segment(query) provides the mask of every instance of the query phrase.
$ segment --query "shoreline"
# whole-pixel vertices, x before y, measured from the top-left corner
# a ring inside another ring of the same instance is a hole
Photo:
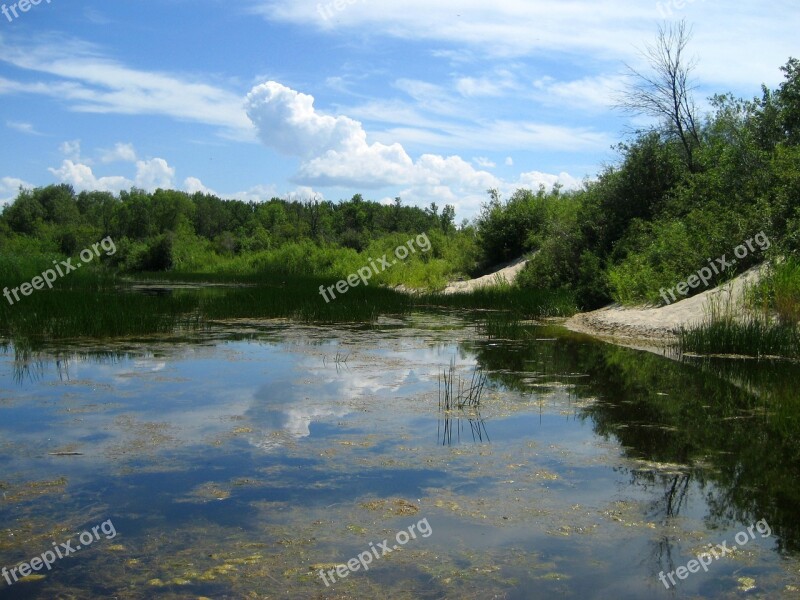
[[[747,288],[756,283],[764,274],[766,266],[760,265],[752,268],[728,282],[696,295],[668,305],[627,307],[616,304],[592,311],[577,314],[564,321],[563,326],[570,331],[588,335],[618,345],[663,353],[677,340],[680,329],[704,322],[713,302],[725,304],[733,302],[735,311],[743,315],[741,299]]]

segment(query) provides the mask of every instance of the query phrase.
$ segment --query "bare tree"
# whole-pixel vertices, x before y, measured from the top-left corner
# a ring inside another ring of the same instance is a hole
[[[659,119],[664,133],[680,141],[685,151],[687,164],[690,170],[695,170],[694,151],[700,144],[695,105],[692,92],[696,88],[690,76],[696,65],[696,60],[685,56],[687,46],[691,38],[691,31],[683,20],[678,23],[660,28],[655,43],[647,45],[642,53],[649,64],[651,73],[645,74],[626,64],[631,81],[626,91],[618,103],[620,107],[634,114],[643,114]]]

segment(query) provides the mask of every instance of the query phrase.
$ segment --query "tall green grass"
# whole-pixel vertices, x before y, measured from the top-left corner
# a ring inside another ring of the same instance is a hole
[[[514,286],[502,286],[498,287],[484,287],[471,292],[451,294],[431,293],[414,296],[414,304],[421,307],[428,306],[474,310],[502,310],[512,312],[516,319],[539,319],[553,317],[568,317],[578,312],[577,304],[573,293],[568,291],[521,288]]]
[[[796,320],[791,319],[797,297],[792,301],[791,285],[795,280],[784,277],[777,280],[783,286],[778,294],[773,279],[761,283],[754,289],[746,290],[739,304],[730,299],[726,303],[721,300],[711,301],[705,321],[698,326],[680,328],[678,346],[679,353],[713,354],[727,354],[758,357],[777,356],[800,358],[800,331]],[[753,310],[753,298],[780,297],[787,314],[776,316],[768,303],[762,303]]]
[[[800,358],[800,335],[796,326],[773,321],[761,316],[752,316],[741,320],[724,319],[704,323],[694,327],[682,329],[679,334],[678,346],[681,353],[714,354],[729,354],[758,357],[777,356]]]

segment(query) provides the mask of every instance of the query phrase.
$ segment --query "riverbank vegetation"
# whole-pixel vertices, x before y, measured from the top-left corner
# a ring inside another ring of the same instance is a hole
[[[125,278],[152,281],[212,281],[255,285],[250,308],[229,301],[231,316],[264,315],[338,319],[346,312],[353,320],[417,306],[507,309],[520,318],[548,316],[601,307],[609,302],[662,304],[663,294],[719,258],[727,258],[730,268],[716,269],[705,286],[686,287],[686,296],[700,292],[766,260],[776,265],[759,289],[757,303],[767,318],[795,328],[800,317],[800,63],[792,58],[781,68],[785,79],[774,91],[763,86],[761,95],[748,101],[724,93],[711,98],[711,114],[698,114],[691,93],[691,62],[684,57],[689,36],[682,26],[662,32],[648,52],[654,75],[632,73],[634,82],[620,105],[656,118],[654,127],[634,134],[618,146],[620,160],[576,190],[519,189],[506,199],[493,189],[478,218],[457,224],[453,206],[406,207],[400,198],[388,206],[357,195],[343,202],[271,200],[261,203],[222,199],[209,194],[169,190],[77,193],[67,184],[21,191],[0,215],[0,282],[14,287],[47,269],[55,256],[71,257],[109,235],[116,243],[116,252],[56,283],[59,290],[107,290]],[[431,241],[430,252],[417,252],[373,277],[370,286],[353,289],[342,300],[326,305],[315,288],[344,278],[424,232]],[[450,280],[479,275],[496,265],[529,253],[533,257],[512,288],[447,297],[435,294]],[[23,299],[28,312],[55,310],[46,293]],[[410,298],[380,287],[402,285],[431,292]],[[209,315],[227,312],[208,299],[203,302]],[[0,321],[9,324],[9,306],[2,307]],[[769,243],[752,245],[756,235]],[[705,337],[723,338],[716,329]],[[736,250],[751,241],[746,254]],[[282,300],[270,300],[277,290]]]

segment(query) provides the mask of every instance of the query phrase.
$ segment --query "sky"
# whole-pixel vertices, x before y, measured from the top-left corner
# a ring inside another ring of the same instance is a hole
[[[799,57],[800,2],[777,0],[767,3],[712,0],[491,0],[235,0],[30,0],[0,0],[0,204],[15,198],[18,189],[67,182],[77,191],[171,188],[255,201],[273,198],[342,200],[360,192],[367,199],[390,202],[399,195],[407,206],[455,205],[458,219],[475,217],[492,187],[506,198],[519,188],[560,185],[574,189],[620,158],[614,146],[647,123],[614,107],[626,83],[626,65],[646,70],[642,50],[654,40],[659,27],[684,18],[694,34],[689,50],[696,58],[696,96],[701,110],[709,110],[708,97],[725,91],[746,99],[759,95],[762,83],[773,89],[783,80],[780,68],[792,56]]]

